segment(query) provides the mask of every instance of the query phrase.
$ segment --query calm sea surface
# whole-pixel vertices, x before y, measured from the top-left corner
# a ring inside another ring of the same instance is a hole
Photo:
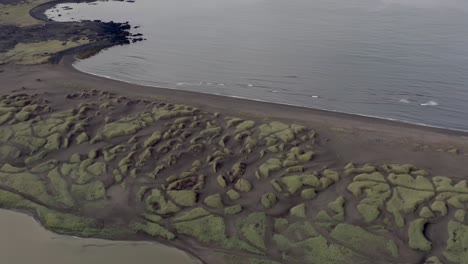
[[[62,4],[48,11],[49,18],[60,21],[94,19],[123,22],[128,21],[139,28],[133,29],[133,33],[142,33],[147,40],[131,45],[111,48],[91,58],[76,63],[75,67],[82,71],[139,84],[239,97],[374,116],[455,129],[468,130],[468,1],[463,0],[198,0],[136,0],[135,3],[121,2],[100,2],[89,4]]]

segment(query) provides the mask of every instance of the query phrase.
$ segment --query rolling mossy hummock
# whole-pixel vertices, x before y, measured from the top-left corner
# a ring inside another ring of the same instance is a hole
[[[133,100],[98,91],[83,91],[69,95],[65,105],[72,105],[71,109],[62,109],[64,104],[54,104],[55,99],[40,95],[15,94],[0,97],[0,207],[29,210],[48,228],[60,233],[111,238],[124,238],[138,234],[154,240],[179,242],[186,239],[201,249],[215,249],[240,263],[377,263],[424,263],[437,263],[465,263],[468,247],[468,229],[466,225],[466,204],[468,200],[467,181],[432,175],[430,171],[408,164],[340,164],[320,159],[325,147],[315,144],[321,138],[304,126],[275,121],[249,120],[205,112],[193,107],[152,100]],[[447,233],[445,242],[431,233],[434,228]],[[435,245],[441,246],[444,250],[434,250]],[[122,207],[125,200],[129,207]]]

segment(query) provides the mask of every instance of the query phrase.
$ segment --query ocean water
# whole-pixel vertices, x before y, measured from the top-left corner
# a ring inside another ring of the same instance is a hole
[[[47,12],[49,17],[58,21],[89,19],[111,20],[121,22],[128,21],[134,26],[133,33],[142,33],[147,40],[130,45],[110,48],[91,58],[77,62],[74,66],[81,71],[139,84],[246,98],[386,118],[459,130],[468,130],[468,1],[461,0],[228,0],[137,0],[133,3],[112,1],[76,4],[61,4]]]

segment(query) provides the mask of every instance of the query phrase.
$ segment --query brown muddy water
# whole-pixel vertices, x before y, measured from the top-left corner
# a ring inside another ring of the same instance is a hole
[[[0,263],[17,264],[41,263],[54,264],[103,264],[110,263],[115,264],[144,263],[163,264],[167,263],[174,264],[189,264],[200,263],[184,252],[180,250],[159,244],[147,242],[113,241],[98,239],[80,238],[55,234],[45,229],[30,216],[18,212],[0,209]]]

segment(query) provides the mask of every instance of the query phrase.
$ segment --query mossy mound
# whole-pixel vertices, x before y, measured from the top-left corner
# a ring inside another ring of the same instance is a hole
[[[90,183],[81,185],[75,184],[72,185],[70,191],[73,196],[78,200],[94,201],[97,200],[105,198],[106,193],[105,188],[103,183],[99,181],[95,181]]]
[[[301,193],[301,198],[305,200],[309,200],[314,199],[317,195],[316,190],[312,188],[307,188],[309,189],[304,189]]]
[[[237,223],[238,229],[242,235],[244,239],[256,247],[266,251],[265,239],[266,229],[266,224],[267,218],[265,213],[252,213]]]
[[[271,158],[261,165],[260,164],[259,170],[259,174],[264,177],[268,177],[272,174],[271,173],[281,170],[283,164],[281,160],[276,158]]]
[[[209,212],[203,208],[199,207],[200,208],[195,208],[190,210],[186,212],[181,213],[176,217],[173,218],[172,221],[187,221],[195,219],[200,217],[207,216],[211,213]]]
[[[197,200],[197,196],[195,192],[190,190],[175,190],[171,191],[166,192],[169,197],[177,204],[183,206],[190,207],[195,205]]]
[[[291,208],[290,211],[290,215],[296,217],[301,218],[305,218],[306,216],[306,207],[304,203],[297,205]]]
[[[225,188],[227,185],[226,181],[223,176],[219,175],[217,177],[217,181],[220,186],[220,187]]]
[[[130,228],[131,228],[136,231],[140,231],[150,235],[152,236],[159,237],[169,240],[173,240],[175,237],[175,235],[160,225],[156,223],[151,222],[147,222],[139,223],[141,222],[138,222],[130,224]]]
[[[398,249],[394,241],[385,238],[374,234],[367,231],[360,227],[347,224],[339,224],[330,233],[331,237],[343,243],[347,246],[355,250],[362,250],[361,246],[366,245],[367,248],[366,251],[372,254],[378,254],[384,256],[393,257],[395,258],[399,256]]]
[[[271,208],[277,203],[277,199],[275,194],[271,193],[266,193],[262,195],[261,200],[262,205],[267,209]]]
[[[221,217],[213,215],[209,215],[194,220],[177,222],[172,224],[178,234],[187,235],[194,238],[203,243],[212,243],[219,244],[226,240],[225,230],[225,226],[224,219]]]
[[[238,200],[241,196],[239,193],[234,190],[230,189],[232,190],[227,191],[226,193],[230,199],[234,201],[234,200]]]
[[[123,136],[133,135],[134,134],[143,128],[147,126],[147,125],[144,121],[140,120],[137,118],[131,118],[127,117],[112,123],[106,124],[102,130],[102,136],[108,139],[110,139]]]
[[[232,215],[239,214],[241,211],[242,213],[243,207],[240,205],[232,205],[234,206],[226,207],[224,210],[224,214],[228,215]]]
[[[352,163],[349,163],[349,164],[345,166],[345,173],[348,174],[362,174],[366,173],[369,174],[375,172],[376,172],[377,168],[374,166],[370,164],[366,164],[363,166],[359,168],[360,167],[354,167],[356,166]]]
[[[160,214],[166,214],[175,213],[180,211],[180,208],[171,201],[166,200],[161,191],[161,190],[157,189],[153,189],[150,194],[145,201],[147,209],[151,212],[154,212]]]
[[[432,243],[425,238],[424,233],[424,229],[427,222],[427,220],[422,218],[413,221],[409,224],[408,233],[409,240],[408,244],[410,248],[423,251],[427,251],[431,250],[432,246],[431,247]]]
[[[220,194],[215,194],[210,196],[209,196],[204,199],[204,203],[210,207],[215,208],[223,208],[224,206],[222,200],[222,198]]]
[[[434,191],[434,187],[431,182],[431,181],[426,178],[422,176],[418,176],[414,177],[408,174],[397,174],[391,173],[388,177],[389,182],[393,183],[392,184],[410,188],[414,188],[420,190]]]
[[[243,179],[239,179],[234,186],[236,190],[237,190],[241,192],[249,192],[251,191],[253,186],[252,185],[248,180]]]
[[[395,187],[393,190],[393,194],[391,198],[387,203],[386,207],[387,211],[393,213],[397,226],[402,227],[404,226],[405,221],[401,213],[413,213],[419,205],[427,201],[434,196],[434,192],[428,191],[418,191],[413,189],[409,189],[401,187]]]
[[[295,194],[298,191],[304,186],[317,187],[321,187],[322,184],[318,178],[315,174],[306,174],[302,175],[298,175],[286,176],[281,178],[282,183],[286,185],[288,190],[291,194]]]
[[[162,137],[162,133],[160,131],[156,131],[148,138],[144,141],[143,146],[145,148],[151,147],[153,146],[160,141]]]
[[[468,235],[468,226],[454,221],[449,221],[448,226],[448,231],[449,237],[447,241],[447,245],[443,255],[450,261],[456,263],[464,263],[468,256],[468,243],[467,239]]]

